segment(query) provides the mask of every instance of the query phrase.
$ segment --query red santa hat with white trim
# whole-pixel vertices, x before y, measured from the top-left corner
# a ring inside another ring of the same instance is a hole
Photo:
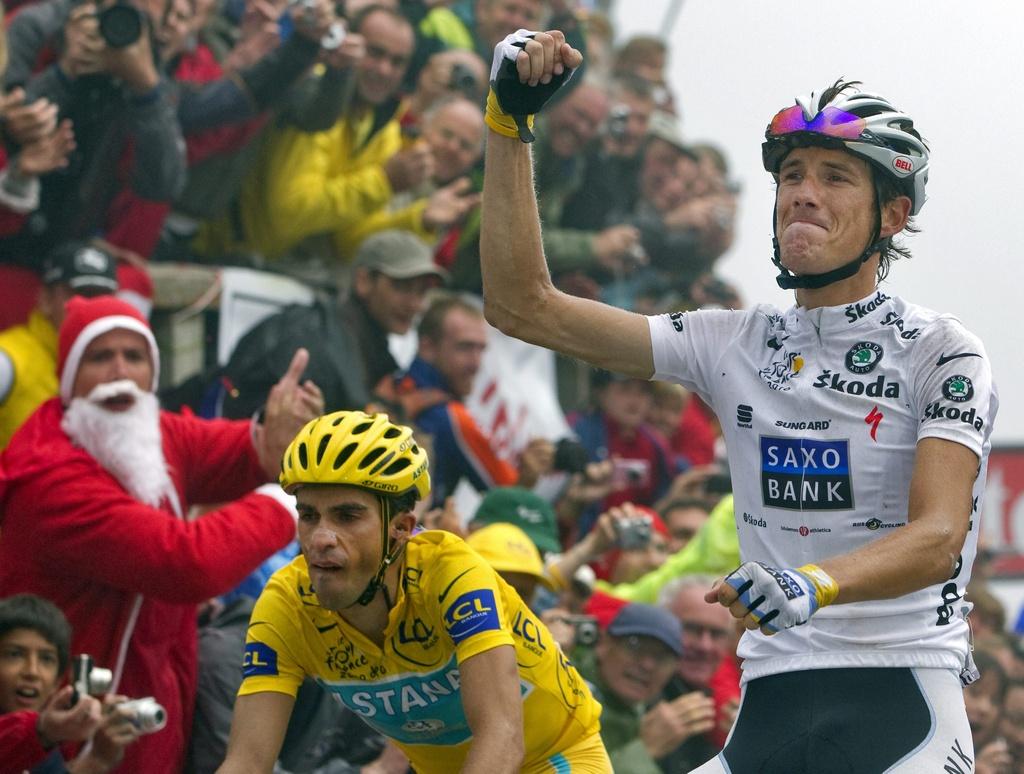
[[[90,343],[98,337],[113,330],[122,329],[138,333],[144,337],[149,348],[153,369],[151,390],[155,392],[159,382],[159,351],[154,337],[147,321],[134,306],[114,296],[101,296],[90,298],[76,296],[69,300],[65,309],[65,317],[59,330],[57,372],[60,385],[60,397],[65,405],[70,404],[75,380],[82,356]]]

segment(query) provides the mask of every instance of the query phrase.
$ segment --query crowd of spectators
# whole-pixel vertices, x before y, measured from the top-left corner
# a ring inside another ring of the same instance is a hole
[[[494,444],[468,406],[490,334],[480,309],[479,216],[487,77],[493,45],[517,29],[562,29],[587,63],[537,121],[534,155],[544,246],[554,283],[566,291],[644,313],[742,305],[737,291],[719,275],[718,260],[731,246],[739,191],[720,147],[687,136],[685,105],[666,78],[669,45],[655,36],[616,36],[609,3],[548,0],[16,0],[5,7],[0,56],[0,446],[0,637],[0,774],[61,763],[71,771],[213,772],[225,751],[248,614],[269,572],[296,553],[287,503],[261,484],[274,480],[281,451],[303,419],[322,411],[370,408],[414,426],[432,461],[433,496],[420,515],[423,526],[461,534],[537,611],[603,703],[602,735],[618,772],[686,772],[721,750],[739,702],[738,631],[727,609],[702,601],[712,579],[739,564],[725,451],[714,414],[682,386],[624,378],[559,362],[557,387],[571,432],[565,439],[531,437],[512,460]],[[160,353],[149,324],[155,294],[149,268],[172,262],[251,267],[294,277],[314,290],[314,303],[286,306],[248,331],[224,365],[211,364],[185,384],[159,384]],[[1024,650],[980,572],[974,585],[976,658],[984,677],[966,689],[978,773],[1024,772]],[[303,687],[278,767],[282,772],[405,772],[408,764],[396,749],[310,684]],[[113,672],[116,692],[95,699],[59,686],[72,656],[86,652]],[[167,712],[167,727],[142,736],[115,708],[126,698],[154,697]],[[401,369],[388,338],[415,330],[418,344],[410,365]],[[480,492],[480,506],[465,514],[454,496],[461,483]]]

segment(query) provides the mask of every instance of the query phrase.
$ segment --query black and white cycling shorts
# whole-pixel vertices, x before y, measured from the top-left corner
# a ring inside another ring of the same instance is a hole
[[[693,771],[697,774],[865,774],[968,773],[974,771],[974,750],[959,676],[954,670],[907,668],[840,668],[789,672],[752,680],[744,686],[738,718],[721,754]]]

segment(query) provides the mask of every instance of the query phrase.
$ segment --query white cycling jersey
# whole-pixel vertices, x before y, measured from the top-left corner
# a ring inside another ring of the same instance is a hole
[[[970,647],[964,594],[976,552],[980,510],[991,431],[998,403],[987,356],[980,341],[955,319],[878,291],[854,304],[810,310],[795,306],[784,313],[766,304],[746,311],[702,311],[649,317],[656,379],[678,382],[695,391],[714,409],[721,423],[729,454],[742,559],[793,568],[852,551],[906,524],[910,483],[918,440],[933,436],[964,444],[980,457],[979,473],[974,488],[970,531],[951,579],[894,599],[836,605],[821,610],[806,623],[770,637],[747,631],[737,651],[744,660],[744,680],[796,669],[865,666],[964,668]]]

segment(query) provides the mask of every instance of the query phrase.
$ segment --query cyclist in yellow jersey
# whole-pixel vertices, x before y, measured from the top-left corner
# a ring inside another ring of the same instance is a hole
[[[599,736],[600,705],[544,626],[508,584],[458,537],[443,531],[417,531],[413,506],[430,492],[427,458],[407,427],[393,424],[382,414],[337,411],[306,424],[285,453],[280,480],[287,493],[296,494],[302,555],[273,576],[255,606],[247,636],[243,681],[236,703],[227,757],[219,772],[272,772],[301,681],[308,675],[403,750],[419,774],[463,772],[557,772],[604,773],[613,771]]]

